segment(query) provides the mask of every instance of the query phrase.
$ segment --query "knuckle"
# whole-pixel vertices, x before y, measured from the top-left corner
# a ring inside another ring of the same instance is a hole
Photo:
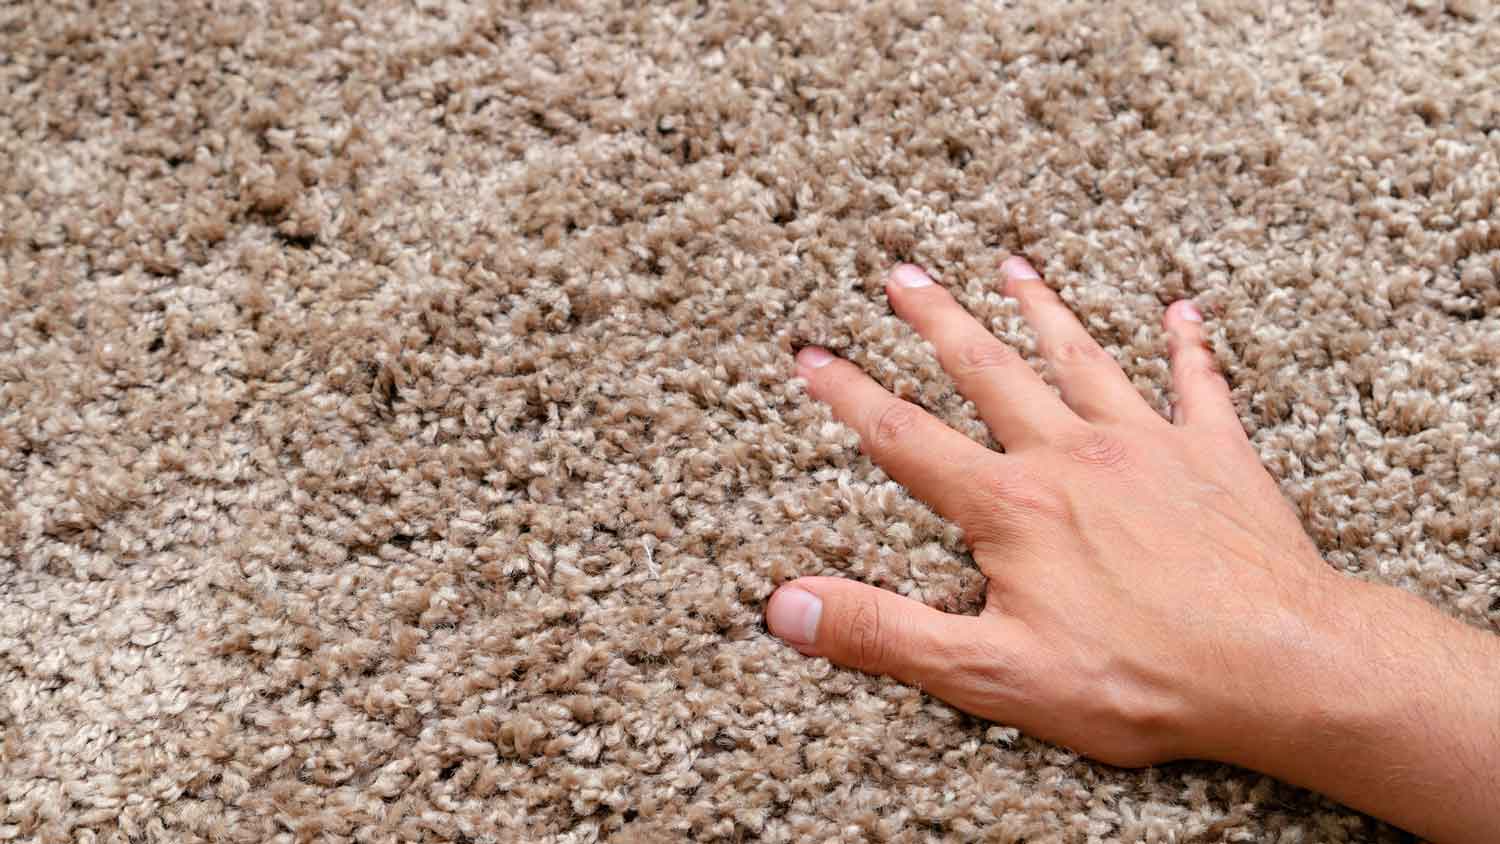
[[[980,497],[1007,499],[1022,497],[1030,492],[1031,478],[1019,467],[991,463],[975,470],[971,478],[972,485]]]
[[[970,489],[974,491],[964,529],[971,545],[989,544],[1013,536],[1020,525],[1042,519],[1056,519],[1065,508],[1054,492],[1034,476],[1022,468],[1003,464],[988,464],[974,471],[969,480]]]
[[[1096,428],[1089,428],[1072,439],[1064,448],[1066,455],[1073,461],[1089,466],[1107,469],[1121,469],[1129,463],[1129,448],[1125,441],[1115,434]]]
[[[1198,348],[1202,348],[1205,344],[1201,335],[1196,329],[1188,328],[1180,328],[1179,330],[1169,333],[1167,338],[1170,351],[1178,354]]]
[[[887,452],[912,433],[920,423],[922,411],[910,403],[902,400],[895,400],[887,404],[876,412],[874,419],[868,430],[868,449],[877,454]]]
[[[1205,339],[1200,336],[1171,335],[1169,342],[1169,351],[1176,362],[1185,365],[1204,360],[1213,361],[1215,357],[1213,349]]]
[[[1060,301],[1056,294],[1044,281],[1033,279],[1011,284],[1009,290],[1024,312],[1037,308],[1050,305]]]
[[[855,667],[868,672],[877,673],[885,666],[887,657],[885,639],[880,608],[877,601],[862,601],[846,616],[842,625],[842,639],[847,643],[850,657]]]
[[[1104,362],[1108,357],[1107,353],[1095,343],[1083,341],[1065,341],[1056,345],[1051,351],[1050,358],[1060,365],[1069,366],[1085,364],[1092,364]]]
[[[1010,347],[997,341],[980,341],[964,344],[958,351],[956,357],[955,374],[961,376],[970,376],[1012,365],[1018,358],[1018,353]]]
[[[1023,283],[1018,285],[1013,284],[1010,289],[1011,293],[1023,318],[1030,320],[1034,318],[1040,305],[1039,304],[1037,291],[1033,289],[1041,286],[1034,284]]]

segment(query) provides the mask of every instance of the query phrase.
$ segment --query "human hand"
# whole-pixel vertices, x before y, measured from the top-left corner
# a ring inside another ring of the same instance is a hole
[[[840,419],[857,430],[863,449],[896,480],[960,526],[989,585],[986,609],[977,617],[946,614],[886,591],[839,578],[802,578],[779,589],[767,608],[771,630],[805,653],[912,683],[972,714],[1013,725],[1106,762],[1132,766],[1203,753],[1224,725],[1226,682],[1253,696],[1266,655],[1303,636],[1330,573],[1250,445],[1203,338],[1201,316],[1191,302],[1178,302],[1165,312],[1176,394],[1175,425],[1149,406],[1114,361],[1023,259],[1014,256],[1003,264],[1007,293],[1017,299],[1062,392],[1060,398],[1018,353],[995,338],[915,265],[896,267],[886,288],[895,311],[936,347],[942,365],[974,405],[1006,453],[992,452],[887,391],[850,363],[814,346],[798,353],[798,373]]]
[[[1190,302],[1175,302],[1165,313],[1176,399],[1171,423],[1156,412],[1023,258],[1003,262],[1006,288],[1037,335],[1062,396],[915,266],[898,266],[886,287],[893,308],[936,347],[941,362],[1006,451],[992,452],[890,393],[854,366],[815,346],[798,354],[798,376],[860,437],[861,447],[896,480],[960,527],[989,585],[985,610],[978,616],[950,615],[884,590],[840,578],[806,577],[781,585],[766,609],[771,631],[804,653],[914,684],[960,708],[1117,765],[1134,766],[1187,757],[1234,762],[1314,788],[1425,833],[1462,840],[1496,820],[1500,737],[1495,638],[1455,623],[1408,594],[1339,576],[1328,568],[1246,437],[1203,336],[1202,317]]]

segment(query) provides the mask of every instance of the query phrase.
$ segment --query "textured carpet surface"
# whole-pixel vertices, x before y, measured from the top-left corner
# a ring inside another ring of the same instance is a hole
[[[1489,3],[926,4],[512,3],[388,3],[18,3],[0,10],[0,840],[49,841],[740,841],[1399,841],[1403,834],[1303,791],[1236,769],[1193,763],[1124,772],[963,715],[914,690],[802,658],[765,634],[761,608],[776,584],[799,574],[845,574],[953,609],[976,609],[982,585],[959,535],[872,466],[791,375],[797,346],[823,342],[979,439],[987,436],[922,342],[889,311],[880,282],[893,261],[922,261],[1000,336],[1033,353],[1031,337],[995,284],[995,262],[1011,250],[1029,255],[1159,408],[1168,402],[1160,310],[1177,296],[1199,297],[1246,428],[1333,567],[1412,590],[1478,627],[1500,627],[1500,224],[1500,31]]]

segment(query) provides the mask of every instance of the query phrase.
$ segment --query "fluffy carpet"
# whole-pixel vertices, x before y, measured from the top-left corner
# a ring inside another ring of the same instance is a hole
[[[1500,27],[1486,1],[1094,4],[509,2],[482,9],[451,2],[11,3],[0,10],[0,779],[0,839],[36,841],[966,841],[1027,842],[1400,841],[1402,833],[1303,791],[1233,768],[1196,763],[1120,771],[964,715],[917,691],[800,657],[764,632],[762,605],[777,584],[802,573],[855,577],[952,609],[976,609],[982,585],[958,533],[886,478],[792,376],[796,347],[824,343],[979,439],[987,436],[920,340],[889,311],[881,277],[899,259],[924,263],[1000,336],[1033,353],[1031,336],[997,286],[995,262],[1013,250],[1030,256],[1154,402],[1167,407],[1162,306],[1186,294],[1201,300],[1244,424],[1333,567],[1415,591],[1475,626],[1500,627]]]

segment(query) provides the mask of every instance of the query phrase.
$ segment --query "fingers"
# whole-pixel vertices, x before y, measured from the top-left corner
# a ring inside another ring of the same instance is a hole
[[[962,481],[979,461],[1004,459],[938,420],[916,405],[897,398],[855,366],[818,347],[806,347],[797,354],[798,374],[808,382],[810,395],[829,404],[835,416],[858,433],[861,447],[889,475],[950,520],[959,520],[967,503]]]
[[[987,427],[1008,450],[1015,451],[1042,441],[1047,434],[1079,420],[1020,355],[993,335],[919,267],[902,263],[894,269],[886,287],[895,311],[935,347],[944,370],[953,377],[960,391],[974,403]]]
[[[1173,421],[1180,425],[1228,430],[1243,434],[1243,429],[1233,405],[1227,383],[1218,370],[1213,354],[1204,337],[1202,312],[1189,300],[1175,302],[1167,309],[1164,319],[1169,338],[1173,384],[1176,400],[1173,407]]]
[[[1112,356],[1097,343],[1069,309],[1024,258],[1012,255],[1000,265],[1008,293],[1019,301],[1023,315],[1038,336],[1042,354],[1052,366],[1063,400],[1083,418],[1097,422],[1134,420],[1159,422],[1160,418],[1138,393]]]
[[[1004,669],[1021,647],[1015,621],[998,615],[967,616],[945,613],[914,600],[869,585],[834,577],[804,577],[780,586],[768,603],[766,617],[771,632],[807,655],[824,656],[835,663],[869,673],[887,675],[930,692],[971,712],[981,708],[980,694],[991,701],[1004,696],[993,687],[1004,683]]]

